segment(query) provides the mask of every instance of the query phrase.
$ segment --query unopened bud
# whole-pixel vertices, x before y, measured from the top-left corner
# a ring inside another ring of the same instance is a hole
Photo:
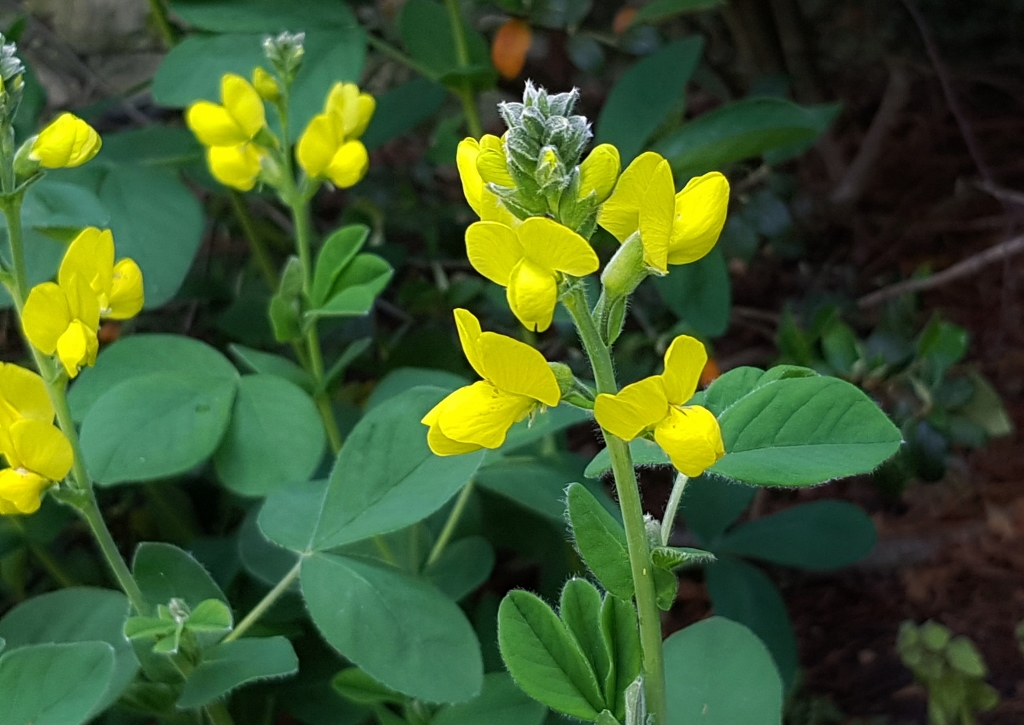
[[[624,298],[631,294],[649,273],[647,266],[644,261],[644,248],[638,231],[632,235],[623,243],[602,272],[601,279],[606,295],[610,298]]]
[[[305,33],[290,33],[286,31],[273,37],[269,36],[265,37],[263,41],[264,54],[286,83],[290,83],[294,78],[300,67],[304,56],[304,47]]]
[[[263,100],[270,102],[276,101],[280,96],[280,86],[276,79],[262,67],[256,67],[253,72],[252,85]]]

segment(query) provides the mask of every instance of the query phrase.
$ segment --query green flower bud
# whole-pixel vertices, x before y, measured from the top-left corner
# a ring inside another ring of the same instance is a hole
[[[602,272],[601,279],[605,293],[610,298],[624,298],[631,294],[650,272],[644,261],[644,250],[639,233],[634,233],[623,243]]]

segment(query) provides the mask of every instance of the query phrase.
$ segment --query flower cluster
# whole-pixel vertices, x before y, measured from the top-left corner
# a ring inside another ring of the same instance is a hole
[[[600,262],[588,239],[600,224],[622,244],[602,273],[602,298],[592,315],[606,345],[618,334],[604,318],[614,309],[621,319],[627,297],[646,276],[668,274],[669,266],[697,262],[713,248],[724,226],[730,188],[725,176],[715,171],[690,180],[678,194],[669,162],[653,151],[639,155],[620,175],[620,153],[610,144],[597,145],[584,159],[584,150],[592,135],[586,118],[572,114],[578,92],[551,95],[527,82],[523,103],[504,103],[498,108],[508,127],[506,135],[463,140],[458,147],[457,164],[466,200],[481,220],[470,225],[466,233],[467,256],[472,266],[483,276],[506,289],[510,310],[527,329],[541,333],[551,325],[558,300],[579,292],[580,279],[599,270]],[[456,319],[465,356],[483,380],[449,395],[424,417],[430,447],[437,455],[454,455],[502,445],[511,425],[543,407],[557,404],[563,399],[575,402],[586,386],[572,378],[561,380],[533,347],[493,333],[481,333],[478,321],[466,310],[456,310]],[[666,351],[664,372],[627,386],[615,394],[590,395],[596,420],[606,432],[626,440],[649,436],[661,446],[679,471],[688,476],[699,475],[725,454],[718,421],[705,407],[687,404],[695,394],[708,356],[701,341],[680,335]]]
[[[29,514],[39,509],[41,493],[56,481],[63,479],[71,469],[73,458],[71,445],[60,430],[53,425],[55,413],[42,378],[35,373],[15,365],[0,363],[0,452],[6,460],[7,467],[0,469],[0,515]]]
[[[45,282],[33,288],[27,297],[22,313],[22,323],[26,338],[37,349],[47,355],[56,354],[69,377],[75,377],[81,368],[95,364],[99,344],[97,334],[101,319],[124,320],[135,316],[143,308],[144,296],[142,273],[137,264],[128,258],[115,262],[114,240],[110,231],[90,227],[83,230],[69,245],[59,269],[57,282]]]
[[[313,118],[299,139],[296,149],[296,157],[301,167],[310,177],[327,179],[340,188],[351,187],[363,178],[368,170],[369,158],[364,144],[358,140],[367,127],[375,109],[375,100],[369,94],[361,93],[356,85],[351,83],[336,83],[329,92],[323,112]]]

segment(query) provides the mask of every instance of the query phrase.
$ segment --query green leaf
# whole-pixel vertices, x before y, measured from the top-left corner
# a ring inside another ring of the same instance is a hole
[[[638,9],[636,14],[631,21],[631,25],[636,25],[644,23],[656,23],[673,17],[679,14],[697,12],[715,7],[722,4],[725,0],[655,0]]]
[[[587,565],[604,587],[615,596],[629,600],[633,595],[634,588],[625,533],[622,527],[585,487],[577,483],[572,483],[567,490],[568,513],[576,546]]]
[[[130,611],[129,601],[121,592],[83,587],[74,587],[40,595],[14,606],[0,620],[0,640],[5,640],[10,651],[29,645],[53,643],[104,642],[112,647],[114,662],[110,680],[93,710],[93,714],[100,712],[113,703],[134,678],[140,664],[131,645],[124,633],[124,627]]]
[[[1014,425],[1000,397],[989,381],[975,370],[969,370],[968,375],[975,389],[971,398],[958,412],[984,429],[987,435],[991,437],[1002,437],[1010,435],[1014,429]]]
[[[358,316],[367,314],[371,309],[377,297],[387,285],[393,275],[394,271],[386,260],[376,255],[365,253],[357,256],[341,271],[335,279],[327,300],[321,305],[305,313],[304,319],[307,324],[323,317]]]
[[[214,599],[229,605],[228,600],[204,567],[188,553],[172,545],[158,542],[144,542],[137,548],[133,562],[133,573],[146,600],[153,605],[167,605],[172,598],[182,599],[192,610],[198,608],[203,601]]]
[[[433,702],[460,702],[479,694],[483,680],[483,668],[479,645],[471,626],[457,605],[428,583],[398,570],[367,560],[317,553],[304,560],[301,576],[302,592],[312,619],[329,644],[379,682],[407,695]]]
[[[486,462],[508,455],[574,425],[592,420],[592,412],[565,405],[553,408],[538,416],[533,421],[525,420],[515,425],[510,429],[505,442],[499,450],[487,452]]]
[[[43,282],[52,280],[56,274],[66,249],[66,244],[48,236],[42,232],[32,228],[25,228],[23,235],[26,269],[28,284],[33,286]],[[0,308],[9,308],[13,304],[5,286],[0,285]],[[9,256],[7,251],[8,245],[5,233],[0,233],[0,248],[4,249],[5,258]]]
[[[684,322],[705,337],[717,337],[725,333],[728,327],[731,311],[731,282],[723,253],[720,247],[716,246],[706,256],[694,263],[675,267],[670,275],[654,278],[654,285],[666,306]]]
[[[258,507],[253,507],[247,514],[239,529],[237,541],[239,558],[244,568],[256,578],[269,586],[277,584],[297,562],[298,558],[295,552],[271,543],[260,530],[257,521],[259,511]]]
[[[533,700],[517,687],[510,676],[505,673],[490,673],[484,677],[483,689],[478,697],[466,703],[443,706],[431,721],[431,725],[479,725],[483,723],[490,725],[542,725],[547,711],[542,704]]]
[[[717,560],[713,553],[699,549],[686,547],[678,547],[658,546],[651,549],[652,563],[657,567],[671,571],[676,568],[690,566],[696,564],[706,564]]]
[[[945,321],[938,317],[933,317],[917,339],[917,354],[923,360],[930,385],[936,385],[951,367],[962,359],[966,353],[969,341],[967,331],[959,326]]]
[[[136,616],[128,619],[124,626],[124,633],[126,637],[132,640],[138,639],[163,637],[172,635],[176,632],[178,625],[172,620],[156,617]]]
[[[653,575],[656,597],[656,602],[659,608],[665,611],[670,610],[674,604],[678,594],[679,584],[679,580],[671,570],[656,566],[653,570]]]
[[[582,652],[550,607],[532,593],[520,590],[507,593],[499,608],[499,646],[508,671],[520,687],[533,698],[560,712],[592,722],[605,707],[601,686]]]
[[[391,371],[376,384],[366,404],[366,410],[369,411],[390,399],[399,395],[413,388],[421,386],[428,386],[441,389],[446,393],[451,392],[458,388],[469,384],[469,380],[461,376],[442,370],[408,367],[401,367]]]
[[[372,150],[412,130],[425,121],[431,118],[440,110],[445,98],[445,90],[443,86],[425,78],[415,78],[388,90],[378,98],[375,112],[361,140],[368,150]]]
[[[848,566],[866,556],[874,546],[877,536],[873,521],[857,506],[848,502],[833,500],[820,500],[792,507],[781,512],[742,524],[725,535],[715,548],[723,552],[811,570],[829,570]]]
[[[358,667],[348,667],[337,674],[331,683],[334,690],[352,702],[369,705],[390,703],[402,704],[406,702],[408,698],[377,681]]]
[[[713,617],[697,623],[672,635],[664,643],[666,677],[668,682],[669,725],[689,725],[694,722],[709,725],[780,725],[782,721],[782,688],[777,671],[768,652],[758,638],[744,626],[720,617]]]
[[[493,86],[496,80],[496,74],[491,63],[487,40],[471,27],[463,26],[469,61],[469,69],[463,69],[459,60],[450,20],[444,6],[433,0],[408,0],[403,7],[399,20],[399,31],[406,49],[412,57],[439,77],[442,82],[453,87],[462,87],[467,83],[475,90],[485,90]]]
[[[298,659],[288,639],[282,636],[264,638],[247,638],[218,644],[203,651],[202,660],[186,679],[182,693],[177,705],[179,709],[194,709],[208,704],[239,687],[252,682],[284,677],[294,674],[298,671]]]
[[[359,223],[337,229],[325,240],[317,257],[312,286],[311,300],[315,307],[320,307],[331,297],[339,277],[360,251],[368,238],[371,229]]]
[[[641,673],[642,663],[642,652],[636,613],[632,601],[624,600],[609,594],[605,596],[601,610],[601,624],[603,636],[612,654],[613,665],[604,684],[606,695],[606,703],[619,720],[627,718],[626,690]]]
[[[109,686],[114,669],[114,649],[106,642],[88,641],[63,644],[37,644],[6,651],[0,658],[0,691],[3,695],[3,706],[0,710],[0,725],[78,725],[87,721],[102,701]]]
[[[98,399],[115,386],[127,380],[161,372],[206,377],[233,383],[239,379],[238,372],[222,354],[207,344],[187,337],[167,334],[142,334],[124,338],[102,350],[94,367],[84,369],[72,384],[68,398],[74,419],[80,423]]]
[[[250,372],[276,376],[292,383],[308,393],[312,393],[315,387],[315,383],[311,375],[291,359],[278,355],[236,344],[231,344],[228,348],[234,358],[245,368]]]
[[[856,337],[851,327],[839,320],[835,320],[823,331],[821,342],[826,361],[837,371],[841,373],[850,373],[855,365],[862,357],[862,353]]]
[[[688,526],[706,547],[716,543],[721,535],[746,509],[756,493],[756,489],[717,475],[705,473],[701,476],[688,481],[682,499],[682,511]]]
[[[69,237],[86,227],[107,227],[111,216],[100,200],[93,192],[77,184],[57,180],[50,178],[43,178],[26,191],[22,208],[22,227],[43,230],[51,230]]]
[[[796,644],[784,601],[772,581],[759,569],[741,560],[724,554],[706,570],[706,582],[714,613],[740,623],[755,633],[764,643],[770,651],[787,692],[795,680],[798,664]]]
[[[476,481],[480,487],[510,500],[550,520],[560,524],[564,521],[566,485],[573,476],[555,467],[531,460],[522,461],[505,461],[483,467],[477,472]]]
[[[91,167],[125,164],[139,166],[179,167],[183,165],[203,160],[204,154],[203,147],[188,128],[174,126],[152,125],[147,127],[103,134],[103,141],[101,151],[91,163]]]
[[[233,623],[231,611],[226,604],[219,599],[208,599],[199,603],[190,613],[185,628],[195,631],[214,632],[226,633],[231,630]]]
[[[284,486],[308,481],[317,468],[323,456],[326,438],[321,418],[310,396],[290,382],[271,375],[250,375],[240,379],[229,426],[219,447],[214,454],[213,463],[218,476],[228,489],[245,496],[264,496]]]
[[[601,596],[595,586],[585,579],[573,578],[566,582],[561,594],[559,609],[559,615],[569,633],[586,658],[603,689],[605,703],[613,703],[616,695],[612,689],[615,676],[612,665],[612,655],[611,646],[604,636],[602,629],[601,607],[602,603]]]
[[[604,710],[599,715],[596,721],[596,725],[620,725],[619,721],[615,717],[609,710]]]
[[[629,443],[630,452],[635,466],[656,465],[670,465],[671,461],[657,443],[641,438],[637,438]],[[603,448],[590,462],[583,473],[587,478],[596,479],[602,477],[611,470],[611,461],[607,448]]]
[[[596,124],[596,143],[611,143],[619,149],[623,167],[645,148],[647,141],[673,111],[683,112],[685,88],[699,60],[704,45],[701,36],[691,36],[668,44],[632,65],[616,82],[609,93]]]
[[[655,149],[669,160],[679,180],[728,165],[744,159],[761,155],[771,150],[816,138],[821,131],[821,118],[815,111],[778,98],[750,98],[730,103],[687,123],[680,129],[656,144]]]
[[[318,0],[290,0],[287,4],[274,0],[173,0],[170,4],[172,10],[189,24],[203,30],[215,32],[249,32],[276,33],[286,30],[298,31],[309,28],[350,27],[357,23],[347,5],[322,2]]]
[[[196,374],[156,373],[128,380],[112,388],[91,407],[82,424],[81,445],[86,466],[98,484],[105,485],[136,481],[156,480],[182,474],[207,460],[216,449],[229,423],[236,386],[235,382]]]
[[[471,536],[459,540],[447,546],[440,557],[423,571],[423,575],[441,591],[454,601],[459,601],[476,589],[486,581],[492,571],[495,561],[494,549],[486,539],[480,536]]]
[[[718,417],[727,454],[709,470],[745,482],[760,485],[803,486],[871,471],[895,453],[902,441],[901,433],[869,397],[850,383],[830,377],[784,378],[756,389],[730,406]]]

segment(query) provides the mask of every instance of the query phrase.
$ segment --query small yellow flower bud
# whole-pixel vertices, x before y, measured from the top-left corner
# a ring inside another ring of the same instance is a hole
[[[63,113],[46,127],[33,141],[29,155],[30,159],[37,162],[44,167],[53,169],[77,167],[92,159],[100,149],[102,144],[99,134],[86,122],[70,113]]]
[[[280,96],[280,87],[277,80],[268,72],[263,67],[256,67],[253,72],[252,85],[263,100],[270,102],[276,101]]]

